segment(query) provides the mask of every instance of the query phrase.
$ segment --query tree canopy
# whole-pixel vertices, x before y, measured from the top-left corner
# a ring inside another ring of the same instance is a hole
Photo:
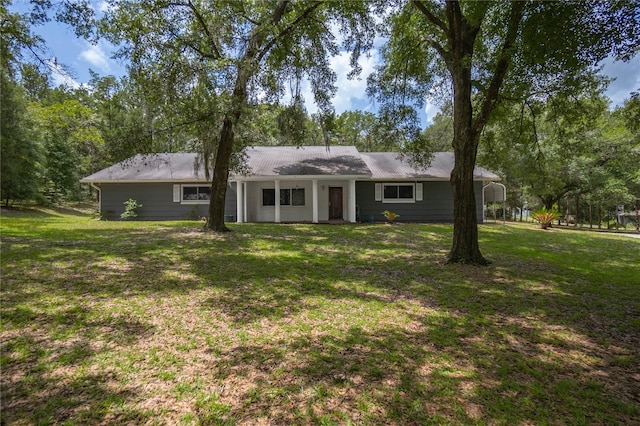
[[[203,124],[201,135],[217,134],[217,138],[204,141],[203,150],[205,163],[211,158],[213,165],[211,199],[207,229],[224,232],[224,200],[232,155],[240,149],[235,139],[236,129],[241,128],[249,108],[260,102],[279,102],[291,86],[290,97],[294,106],[300,99],[298,88],[303,77],[309,80],[316,103],[323,114],[332,113],[331,99],[335,91],[336,76],[329,66],[328,56],[338,53],[340,46],[351,51],[354,70],[358,71],[357,58],[373,41],[374,30],[368,4],[364,2],[279,1],[275,2],[175,1],[124,1],[116,1],[101,24],[102,33],[121,46],[120,55],[130,60],[133,74],[138,81],[148,81],[147,88],[162,81],[164,96],[172,100],[197,99],[200,115],[196,116]],[[340,32],[342,39],[340,45],[334,32]]]
[[[387,44],[383,51],[384,63],[370,81],[373,93],[392,110],[400,111],[421,106],[434,88],[448,81],[452,90],[453,114],[453,135],[452,144],[456,160],[451,179],[454,193],[454,239],[448,261],[477,264],[487,264],[479,250],[473,181],[473,174],[480,138],[497,106],[506,99],[544,99],[555,92],[581,90],[585,75],[597,73],[597,64],[610,54],[626,60],[636,54],[640,33],[640,17],[636,1],[582,2],[521,2],[415,1],[401,3],[388,11],[389,28]]]

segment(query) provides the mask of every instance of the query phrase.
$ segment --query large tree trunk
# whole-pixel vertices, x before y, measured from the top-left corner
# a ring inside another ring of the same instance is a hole
[[[482,255],[479,248],[478,236],[476,203],[473,176],[476,160],[478,141],[479,137],[473,129],[473,109],[471,101],[471,74],[468,68],[457,69],[453,76],[454,84],[454,139],[453,143],[455,159],[455,164],[451,174],[454,205],[454,227],[453,244],[448,257],[448,263],[463,263],[481,265],[485,265],[489,263]]]
[[[209,215],[205,226],[205,230],[217,232],[226,232],[231,231],[226,226],[224,220],[225,202],[231,156],[233,151],[234,135],[234,124],[232,118],[226,118],[223,123],[218,149],[216,155],[211,187],[211,197],[208,211]]]
[[[231,109],[224,119],[215,160],[211,189],[211,197],[209,207],[209,215],[204,231],[225,232],[229,231],[224,222],[224,214],[226,194],[231,157],[234,146],[234,128],[239,122],[248,99],[247,87],[250,79],[257,72],[259,63],[264,55],[273,44],[277,37],[267,43],[266,39],[268,32],[264,25],[277,25],[284,15],[288,4],[288,0],[280,0],[274,6],[273,11],[269,19],[253,28],[241,61],[239,61],[235,83],[231,99]],[[297,20],[301,20],[311,14],[321,4],[318,2],[308,7]],[[291,30],[292,26],[288,26],[280,32],[281,37]]]
[[[247,101],[247,88],[248,82],[252,74],[252,56],[247,54],[248,57],[239,68],[232,97],[232,108],[228,115],[224,119],[214,165],[211,189],[211,197],[209,207],[209,215],[205,227],[205,231],[223,232],[228,232],[231,230],[226,227],[224,220],[225,201],[231,157],[234,146],[234,130],[235,126],[240,120],[242,113]]]
[[[455,159],[455,164],[451,174],[454,206],[454,227],[453,244],[448,257],[448,263],[462,263],[484,265],[489,263],[482,255],[479,249],[476,206],[473,176],[480,133],[474,124],[473,106],[471,99],[472,90],[471,67],[475,38],[480,28],[469,25],[464,17],[457,2],[447,2],[447,13],[450,26],[450,49],[445,58],[452,77],[454,96],[453,102],[454,136],[453,144]]]

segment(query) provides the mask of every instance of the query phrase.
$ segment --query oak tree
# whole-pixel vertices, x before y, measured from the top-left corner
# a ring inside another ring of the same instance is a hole
[[[479,249],[475,198],[473,187],[473,175],[480,138],[497,105],[505,99],[543,98],[557,90],[580,86],[582,74],[594,71],[600,61],[611,55],[627,60],[636,53],[640,31],[637,1],[561,2],[508,1],[465,1],[413,0],[385,10],[389,24],[388,42],[383,51],[384,63],[371,80],[377,95],[382,101],[399,107],[408,105],[421,107],[436,87],[450,84],[453,107],[453,146],[455,165],[451,175],[454,201],[454,228],[453,243],[448,258],[450,263],[488,264]]]
[[[153,0],[131,1],[113,1],[113,6],[102,22],[102,33],[123,47],[119,53],[129,59],[133,72],[147,72],[151,69],[164,77],[155,84],[166,86],[175,84],[183,88],[182,96],[193,94],[194,87],[200,88],[198,95],[203,101],[215,106],[208,118],[217,135],[209,150],[212,155],[213,167],[209,215],[205,230],[227,231],[224,221],[224,205],[230,168],[236,144],[236,136],[250,106],[263,101],[280,101],[285,95],[287,84],[305,78],[309,80],[319,110],[327,113],[332,110],[331,98],[335,92],[336,77],[329,64],[328,56],[339,52],[340,47],[353,51],[351,65],[358,71],[357,58],[372,42],[374,33],[368,2],[280,1]],[[340,44],[336,32],[341,34]]]

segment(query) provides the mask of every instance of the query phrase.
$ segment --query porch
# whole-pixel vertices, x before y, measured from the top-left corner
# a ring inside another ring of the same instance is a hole
[[[342,221],[352,223],[356,222],[356,178],[352,177],[336,179],[335,177],[308,177],[298,176],[279,179],[270,179],[248,178],[236,180],[236,216],[238,222],[271,222],[275,223],[292,222],[329,223],[336,221]]]

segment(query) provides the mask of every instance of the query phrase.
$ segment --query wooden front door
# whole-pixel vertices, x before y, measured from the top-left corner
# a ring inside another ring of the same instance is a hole
[[[338,219],[343,219],[343,187],[329,187],[329,220]]]

